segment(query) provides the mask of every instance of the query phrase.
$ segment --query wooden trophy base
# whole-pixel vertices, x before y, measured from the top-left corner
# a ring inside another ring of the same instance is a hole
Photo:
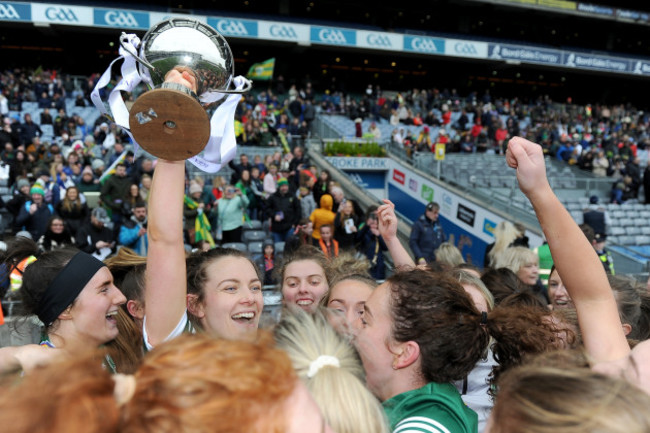
[[[154,89],[143,94],[137,98],[130,111],[129,122],[132,134],[139,145],[154,156],[171,161],[185,160],[199,154],[207,144],[210,136],[210,120],[206,111],[195,98],[181,91],[170,89]]]

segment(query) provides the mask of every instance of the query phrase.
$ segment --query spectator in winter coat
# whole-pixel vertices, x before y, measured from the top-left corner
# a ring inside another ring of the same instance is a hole
[[[415,256],[416,264],[425,264],[435,261],[435,251],[442,243],[446,241],[446,236],[438,220],[440,206],[435,202],[431,202],[426,205],[425,213],[414,223],[409,240],[409,245]]]

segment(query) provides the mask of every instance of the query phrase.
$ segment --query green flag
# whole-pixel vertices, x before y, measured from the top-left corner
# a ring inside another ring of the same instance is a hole
[[[246,77],[259,80],[271,80],[273,77],[273,73],[275,62],[275,58],[271,58],[263,62],[254,64],[251,66]]]

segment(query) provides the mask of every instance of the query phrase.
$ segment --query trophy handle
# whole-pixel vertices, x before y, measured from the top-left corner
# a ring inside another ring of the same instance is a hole
[[[155,70],[156,69],[152,64],[145,60],[139,57],[133,46],[129,44],[127,44],[128,40],[128,35],[124,32],[119,36],[120,45],[138,62],[147,68],[151,70]]]

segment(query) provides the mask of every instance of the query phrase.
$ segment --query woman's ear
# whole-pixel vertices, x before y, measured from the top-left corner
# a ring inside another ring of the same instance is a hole
[[[72,310],[72,305],[68,306],[58,317],[59,320],[70,320],[72,319],[71,308]]]
[[[198,295],[194,294],[187,294],[187,310],[193,315],[198,318],[203,318],[205,315],[202,304],[198,300]]]
[[[394,357],[392,367],[396,370],[408,367],[418,361],[420,354],[420,350],[419,346],[416,342],[412,341],[408,341],[403,343],[400,343],[390,350]]]
[[[624,330],[624,335],[627,336],[631,333],[632,330],[632,326],[630,324],[624,323],[623,325],[622,323],[623,332]]]

